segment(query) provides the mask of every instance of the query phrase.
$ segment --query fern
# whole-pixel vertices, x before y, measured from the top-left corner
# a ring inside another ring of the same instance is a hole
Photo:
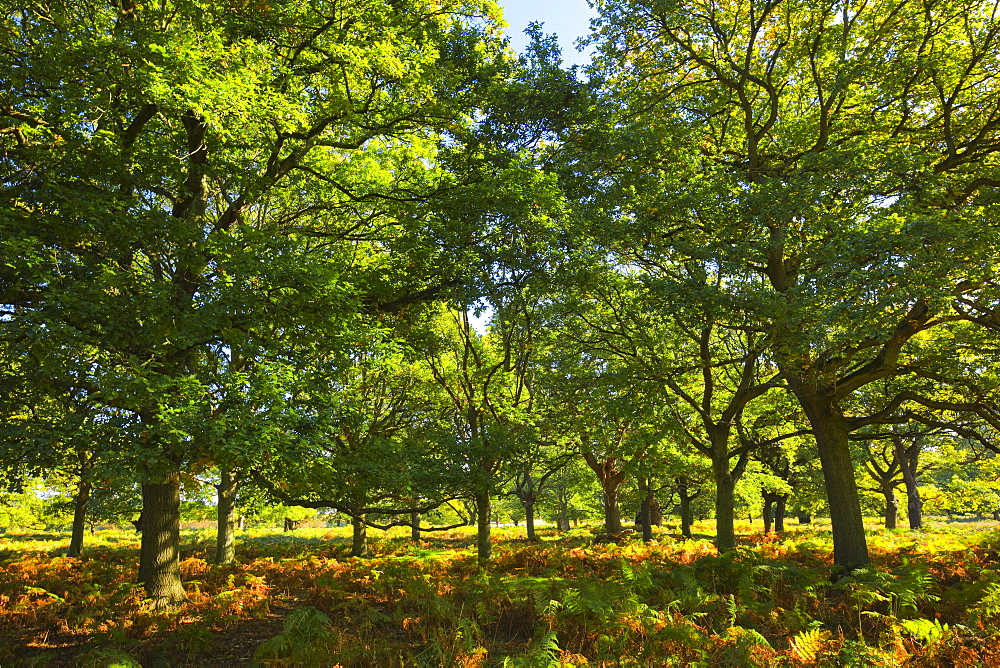
[[[801,632],[792,638],[790,643],[790,647],[795,658],[801,661],[808,662],[815,661],[825,646],[828,633],[818,628]]]
[[[1000,583],[991,583],[985,589],[985,594],[969,611],[970,620],[974,623],[980,623],[984,624],[996,620],[1000,617]]]
[[[332,638],[330,631],[331,620],[322,612],[312,607],[308,607],[292,612],[284,622],[282,633],[260,645],[254,654],[254,666],[312,666],[316,660],[324,654],[325,646]]]
[[[502,664],[504,668],[556,668],[564,664],[559,660],[560,649],[555,631],[550,631],[540,638],[534,647],[525,655],[518,657],[507,657]]]
[[[727,665],[755,667],[761,665],[753,656],[753,649],[757,647],[765,647],[770,650],[774,648],[757,630],[735,626],[728,629],[728,635],[735,640],[735,644],[725,647],[724,652]]]
[[[950,629],[948,624],[943,624],[937,619],[932,620],[924,619],[912,619],[910,620],[904,620],[900,623],[902,628],[925,647],[936,643],[947,635]]]
[[[83,666],[87,668],[141,668],[141,664],[125,651],[112,648],[105,648],[92,651],[77,659],[76,665]],[[47,663],[38,665],[49,665]]]

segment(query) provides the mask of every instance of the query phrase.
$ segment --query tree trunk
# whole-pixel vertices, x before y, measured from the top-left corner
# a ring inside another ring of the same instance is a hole
[[[798,398],[806,413],[816,440],[822,467],[833,532],[834,563],[849,572],[866,565],[870,562],[859,496],[848,438],[849,430],[847,421],[832,402],[815,395],[803,395],[799,387]]]
[[[639,516],[642,535],[642,540],[647,543],[652,541],[652,513],[653,491],[648,479],[644,476],[640,476],[638,480],[639,489],[642,496]]]
[[[570,531],[569,502],[568,497],[560,495],[559,500],[559,505],[557,519],[557,531],[566,532]]]
[[[651,498],[650,507],[650,525],[660,527],[663,525],[663,512],[659,501],[655,496]]]
[[[898,517],[898,502],[896,498],[894,489],[889,483],[883,483],[882,487],[882,491],[885,501],[884,521],[886,529],[896,529]]]
[[[905,487],[907,500],[907,516],[910,529],[922,529],[922,503],[916,478],[917,459],[919,452],[919,444],[915,443],[909,453],[903,446],[902,441],[899,437],[894,437],[894,447]]]
[[[771,495],[764,493],[763,498],[762,517],[764,524],[764,533],[768,534],[771,532],[772,520],[772,508],[774,501]]]
[[[367,539],[367,526],[364,521],[364,516],[352,517],[352,543],[351,556],[358,557],[362,557],[366,556],[368,552]]]
[[[779,494],[775,503],[774,522],[775,531],[778,533],[782,533],[786,530],[784,524],[788,494]]]
[[[229,565],[235,563],[236,504],[237,478],[230,469],[224,468],[220,472],[220,482],[217,486],[217,536],[215,558],[215,563],[221,565]]]
[[[478,562],[480,566],[486,565],[491,560],[491,543],[490,538],[491,534],[490,521],[491,509],[490,496],[487,491],[476,492],[475,498],[476,504],[476,512],[478,521],[477,528],[477,548]]]
[[[587,464],[597,477],[603,493],[605,520],[605,532],[609,534],[617,534],[622,531],[619,505],[619,489],[626,476],[625,472],[617,469],[617,464],[614,458],[599,460],[592,451],[584,450],[582,454]]]
[[[420,525],[420,514],[415,511],[410,513],[411,540],[414,542],[419,542],[421,536]]]
[[[90,494],[92,487],[92,483],[81,479],[78,485],[78,489],[74,499],[74,514],[70,545],[66,554],[70,557],[80,557],[82,553],[84,535],[87,522],[87,508],[89,504]]]
[[[469,512],[469,526],[479,526],[477,507],[474,501],[472,504],[465,503],[467,511]]]
[[[717,527],[716,546],[720,553],[735,548],[735,530],[734,526],[735,504],[735,481],[729,470],[728,458],[716,466],[716,501],[715,506]]]
[[[604,490],[605,532],[611,534],[616,534],[622,532],[619,502],[618,485],[607,485]]]
[[[187,600],[181,581],[179,566],[179,544],[180,506],[179,485],[173,480],[163,483],[142,483],[142,494],[143,502],[139,573],[139,580],[156,609],[172,608]]]
[[[527,540],[531,542],[538,542],[535,526],[535,500],[534,495],[529,493],[526,497],[522,499],[522,504],[524,508],[525,516]]]
[[[700,494],[700,490],[692,494],[688,494],[690,486],[685,476],[676,480],[676,487],[680,501],[681,530],[684,537],[688,539],[692,539],[693,509],[690,502]]]

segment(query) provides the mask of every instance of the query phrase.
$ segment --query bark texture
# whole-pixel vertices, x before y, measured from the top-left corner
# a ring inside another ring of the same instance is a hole
[[[351,556],[358,557],[362,557],[367,556],[368,552],[367,539],[367,527],[364,516],[352,517],[352,543]]]
[[[420,514],[414,510],[410,515],[411,540],[414,542],[418,542],[421,536],[420,525]]]
[[[491,502],[489,492],[476,492],[475,502],[476,500],[477,530],[477,556],[479,565],[482,566],[486,564],[490,561],[492,555],[491,540],[491,529],[490,525],[491,515]]]
[[[74,514],[70,545],[66,554],[70,557],[79,557],[82,553],[83,543],[87,520],[87,510],[89,503],[92,484],[87,481],[81,480],[78,485],[77,493],[74,498]]]
[[[221,469],[220,482],[217,486],[217,536],[215,556],[215,563],[222,565],[235,564],[236,504],[237,478],[230,469]]]
[[[142,488],[143,503],[139,574],[139,580],[156,609],[168,609],[178,606],[187,600],[181,581],[179,566],[180,559],[179,554],[180,504],[179,485],[173,480],[163,483],[143,483]]]
[[[832,403],[820,400],[804,401],[800,398],[815,436],[819,452],[832,523],[834,550],[834,564],[848,571],[867,565],[870,561],[858,490],[848,437],[849,429],[847,421]]]

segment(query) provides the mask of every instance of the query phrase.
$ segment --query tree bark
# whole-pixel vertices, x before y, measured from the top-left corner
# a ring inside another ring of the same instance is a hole
[[[587,464],[596,475],[603,493],[605,520],[605,533],[616,534],[622,531],[619,503],[619,489],[625,478],[625,472],[616,469],[616,460],[611,458],[600,461],[592,451],[584,450],[582,454]]]
[[[420,514],[414,510],[410,515],[411,539],[414,542],[419,542],[421,537],[420,524]]]
[[[480,491],[475,494],[477,522],[477,555],[479,566],[485,566],[491,559],[491,529],[490,525],[491,513],[491,503],[490,496],[488,491]]]
[[[688,539],[692,539],[693,509],[691,503],[700,493],[700,489],[693,494],[688,494],[690,486],[686,478],[682,477],[677,479],[676,486],[680,501],[681,530],[684,537]]]
[[[763,509],[762,513],[765,526],[765,534],[770,533],[773,525],[773,530],[779,533],[784,531],[784,523],[786,503],[789,495],[775,492],[763,492],[762,496],[764,500]]]
[[[368,552],[367,539],[367,526],[364,521],[364,516],[352,517],[352,543],[351,556],[358,557],[362,557],[366,556]]]
[[[640,523],[642,535],[642,540],[647,543],[652,541],[652,514],[653,490],[647,477],[641,475],[638,479],[638,484],[641,495],[642,493],[640,511]]]
[[[651,500],[650,505],[650,522],[652,526],[662,527],[663,523],[663,515],[662,508],[658,499],[654,496]]]
[[[922,529],[922,501],[919,491],[916,477],[917,459],[919,452],[919,443],[914,443],[910,449],[903,447],[902,439],[897,436],[893,438],[896,455],[905,486],[907,501],[907,516],[910,529]]]
[[[788,494],[779,494],[775,503],[774,522],[774,528],[777,533],[782,533],[786,530],[784,524]]]
[[[471,504],[463,500],[463,504],[466,508],[469,514],[469,526],[479,526],[478,517],[477,506],[474,499]]]
[[[801,388],[796,394],[807,415],[816,440],[822,467],[833,532],[834,563],[849,572],[870,563],[863,518],[848,437],[849,429],[847,421],[833,402],[814,395],[802,395]]]
[[[735,487],[736,481],[729,472],[728,457],[720,467],[716,466],[716,501],[715,505],[717,526],[716,547],[721,553],[735,548],[735,530],[734,526],[735,506]]]
[[[618,485],[607,486],[604,491],[605,531],[610,534],[616,534],[622,532],[618,490]]]
[[[220,472],[220,482],[217,486],[217,536],[215,558],[215,563],[221,565],[229,565],[235,563],[236,503],[237,480],[231,469],[223,468]]]
[[[527,540],[531,542],[538,542],[535,526],[535,499],[533,494],[529,493],[526,497],[522,499],[522,503],[525,512],[525,516]]]
[[[162,483],[142,483],[143,506],[139,572],[139,580],[156,609],[174,608],[187,600],[181,581],[179,566],[179,543],[180,505],[179,486],[175,479]]]
[[[883,483],[882,488],[882,493],[885,500],[884,523],[886,529],[896,529],[898,518],[898,502],[896,498],[894,488],[888,483]]]
[[[66,554],[70,557],[80,557],[82,553],[84,535],[87,522],[87,510],[89,503],[90,495],[92,488],[92,483],[81,479],[78,485],[77,493],[74,497],[74,514],[70,545]]]
[[[564,495],[560,495],[559,500],[559,505],[557,519],[557,530],[563,532],[568,532],[570,529],[569,504],[568,496]]]

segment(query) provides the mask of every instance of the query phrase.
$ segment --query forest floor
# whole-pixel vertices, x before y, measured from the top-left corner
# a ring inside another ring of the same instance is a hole
[[[569,666],[645,666],[956,665],[1000,666],[1000,533],[996,522],[933,522],[923,531],[869,529],[873,567],[832,579],[829,525],[794,525],[779,537],[742,523],[738,550],[719,556],[710,541],[711,523],[697,524],[695,540],[684,540],[667,528],[657,531],[651,544],[591,545],[598,526],[582,526],[564,535],[543,528],[540,544],[527,543],[521,527],[496,530],[492,565],[477,569],[472,529],[448,531],[413,544],[401,533],[372,532],[370,559],[348,558],[349,528],[244,533],[238,545],[239,564],[223,567],[208,563],[215,544],[210,531],[184,531],[182,572],[190,603],[170,613],[151,610],[135,584],[139,539],[133,532],[105,531],[89,537],[82,559],[63,557],[69,536],[56,533],[8,533],[0,536],[0,666]]]

